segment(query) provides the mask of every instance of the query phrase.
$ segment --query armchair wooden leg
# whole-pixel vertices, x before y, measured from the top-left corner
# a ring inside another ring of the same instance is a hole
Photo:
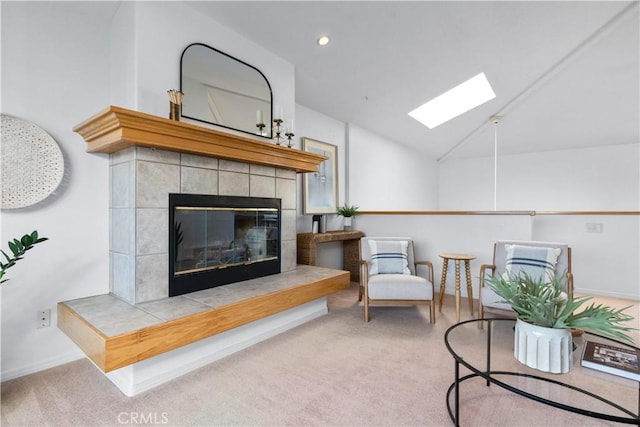
[[[432,297],[432,299],[430,303],[430,319],[432,324],[435,324],[436,322],[435,305],[435,301]]]
[[[483,307],[481,302],[481,298],[479,295],[478,308],[478,319],[481,320],[483,319]],[[483,329],[483,322],[478,322],[477,325],[478,325],[478,329]]]
[[[365,322],[369,322],[369,310],[368,301],[365,297],[364,308],[364,318]]]

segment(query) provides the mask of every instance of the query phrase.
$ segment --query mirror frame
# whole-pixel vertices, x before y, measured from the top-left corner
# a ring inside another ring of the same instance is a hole
[[[273,138],[273,94],[271,86],[265,75],[257,68],[249,64],[226,53],[201,42],[194,42],[185,47],[180,57],[180,91],[184,92],[183,89],[183,62],[184,56],[188,49],[194,46],[201,46],[210,49],[216,53],[224,56],[231,60],[235,61],[242,65],[250,68],[258,73],[264,80],[269,90],[269,94],[270,98],[269,103],[269,117],[271,121],[266,128],[267,130],[265,135],[260,135],[256,132],[252,132],[244,129],[239,129],[212,122],[199,118],[186,115],[181,111],[181,117],[190,119],[224,128],[242,132],[253,136],[270,140]]]

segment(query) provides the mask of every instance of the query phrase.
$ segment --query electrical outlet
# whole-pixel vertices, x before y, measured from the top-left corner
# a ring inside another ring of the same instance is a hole
[[[589,233],[602,233],[603,231],[603,224],[601,223],[586,223],[586,232]]]
[[[44,310],[40,310],[37,312],[38,316],[38,328],[43,328],[51,326],[50,325],[50,321],[51,311],[50,309],[46,309]]]

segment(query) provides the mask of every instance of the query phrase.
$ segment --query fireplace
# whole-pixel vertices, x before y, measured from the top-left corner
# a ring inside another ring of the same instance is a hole
[[[245,197],[170,193],[169,198],[169,296],[174,296],[245,280],[280,273],[281,269],[281,200],[276,198]]]

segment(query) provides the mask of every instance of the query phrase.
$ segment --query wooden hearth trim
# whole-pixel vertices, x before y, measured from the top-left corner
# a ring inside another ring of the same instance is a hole
[[[115,336],[107,337],[95,328],[63,302],[58,304],[58,327],[74,341],[100,369],[106,373],[215,335],[326,296],[349,287],[349,272],[336,270],[336,273],[317,280],[267,294],[261,295],[238,302]]]
[[[220,158],[293,170],[299,173],[317,171],[319,164],[328,158],[317,154],[283,146],[278,146],[270,142],[250,138],[131,110],[115,106],[111,106],[74,127],[73,131],[81,135],[87,143],[87,153],[113,153],[132,146],[140,146]]]

